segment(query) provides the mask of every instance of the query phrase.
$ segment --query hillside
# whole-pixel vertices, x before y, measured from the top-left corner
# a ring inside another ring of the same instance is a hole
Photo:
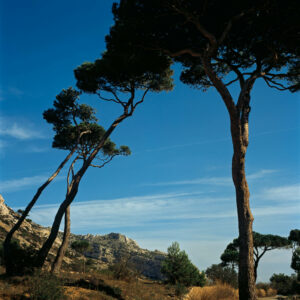
[[[85,253],[85,257],[90,258],[89,263],[95,269],[105,269],[122,259],[126,259],[130,265],[137,269],[143,275],[152,279],[162,279],[160,271],[161,263],[164,259],[166,254],[159,251],[151,251],[140,248],[138,244],[133,240],[119,233],[111,233],[106,235],[81,235],[71,234],[70,240],[70,244],[76,240],[89,240],[92,249]],[[50,228],[44,227],[27,219],[22,225],[19,231],[15,234],[14,238],[20,242],[20,245],[31,246],[38,250],[49,234]],[[7,233],[19,217],[19,214],[6,205],[2,196],[0,194],[0,241],[3,241]],[[69,247],[64,260],[64,268],[68,269],[77,264],[81,260],[80,255]],[[48,264],[55,254],[61,242],[61,232],[50,252],[48,259]]]

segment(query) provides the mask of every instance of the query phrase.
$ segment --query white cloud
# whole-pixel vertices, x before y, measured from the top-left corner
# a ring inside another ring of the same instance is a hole
[[[260,197],[263,199],[278,201],[285,201],[283,202],[290,201],[300,201],[300,184],[296,184],[292,185],[289,185],[276,187],[265,189]]]
[[[26,124],[13,121],[7,118],[0,117],[0,135],[5,136],[13,137],[13,138],[21,140],[36,139],[44,138],[44,137],[41,132],[37,130],[32,128],[32,126],[28,125],[27,121]]]
[[[18,178],[20,179],[15,179],[0,181],[0,192],[11,192],[28,188],[29,187],[41,184],[45,182],[48,178],[48,176],[42,175],[37,175],[37,176]],[[58,176],[55,181],[60,180],[64,178],[62,176]]]
[[[172,181],[167,182],[149,183],[143,185],[147,186],[167,186],[188,185],[205,185],[226,186],[232,186],[233,182],[231,177],[201,177],[203,178],[199,178],[188,180],[186,180]],[[276,172],[278,172],[275,170],[260,170],[260,171],[253,173],[250,174],[246,176],[248,180],[249,181],[250,181],[263,178],[267,176]]]
[[[159,226],[162,231],[161,224],[187,224],[188,228],[192,222],[199,224],[210,220],[219,225],[220,220],[229,219],[229,222],[235,222],[237,216],[234,199],[231,197],[207,197],[198,193],[168,193],[163,194],[135,197],[121,198],[109,200],[98,200],[82,202],[73,202],[71,210],[73,219],[77,221],[71,226],[77,230],[82,230],[85,228],[109,228],[130,227],[134,228]],[[255,217],[260,217],[274,215],[291,215],[295,214],[299,211],[300,205],[282,205],[278,206],[270,205],[261,207],[254,207],[253,210]],[[37,206],[32,213],[32,217],[36,222],[41,222],[45,225],[50,225],[57,210],[59,204],[48,206]],[[186,227],[184,225],[179,226]]]

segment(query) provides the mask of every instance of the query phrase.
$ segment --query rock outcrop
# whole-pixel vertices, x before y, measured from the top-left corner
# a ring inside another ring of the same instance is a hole
[[[92,259],[97,268],[103,269],[124,259],[125,259],[143,275],[153,279],[161,279],[162,277],[160,270],[162,261],[166,258],[166,254],[159,251],[151,251],[140,248],[138,244],[133,240],[119,233],[112,233],[105,235],[91,235],[93,234],[81,235],[71,234],[70,239],[70,244],[77,240],[88,240],[91,246],[90,250],[83,254]],[[26,218],[21,227],[13,237],[19,241],[21,246],[30,246],[36,249],[39,249],[50,233],[50,229],[39,225]],[[0,241],[4,240],[7,233],[16,222],[20,215],[5,204],[2,196],[0,194]],[[78,254],[69,247],[67,255],[64,260],[64,265],[72,265],[79,259]],[[60,233],[53,246],[49,254],[48,260],[53,259],[61,242],[62,233]]]

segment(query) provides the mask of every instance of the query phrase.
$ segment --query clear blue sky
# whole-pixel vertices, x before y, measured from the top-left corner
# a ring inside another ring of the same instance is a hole
[[[130,146],[133,154],[129,157],[119,157],[103,169],[88,169],[72,208],[72,232],[77,233],[105,234],[111,232],[119,232],[133,238],[144,248],[166,251],[172,241],[178,241],[201,271],[213,263],[219,263],[219,256],[230,241],[237,236],[237,223],[234,190],[231,178],[231,165],[232,147],[229,135],[229,119],[224,105],[216,92],[212,89],[205,93],[185,86],[178,80],[180,66],[175,66],[175,88],[173,92],[149,95],[130,120],[126,120],[114,133],[111,139],[119,145],[124,144]],[[83,62],[96,60],[105,49],[104,38],[113,22],[111,12],[111,2],[94,0],[76,1],[0,0],[0,43],[1,47],[0,58],[0,191],[9,206],[16,208],[24,207],[32,197],[38,187],[55,169],[67,153],[50,148],[53,134],[51,128],[42,118],[43,111],[51,107],[56,95],[64,88],[75,85],[73,70]],[[251,194],[251,205],[255,219],[254,230],[263,233],[269,233],[287,236],[291,229],[300,227],[299,217],[300,209],[300,148],[299,95],[276,91],[266,87],[262,82],[257,82],[253,91],[250,121],[250,142],[247,158],[247,172]],[[30,217],[36,222],[49,226],[59,203],[65,195],[65,171],[47,188]],[[267,281],[274,272],[290,273],[291,251],[277,251],[264,257],[258,272],[259,280]],[[102,125],[106,127],[121,112],[120,108],[112,103],[104,103],[92,96],[83,96],[82,101],[96,107]]]

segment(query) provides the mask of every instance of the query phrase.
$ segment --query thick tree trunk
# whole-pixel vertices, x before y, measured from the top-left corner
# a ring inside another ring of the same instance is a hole
[[[14,234],[20,227],[32,208],[35,204],[43,191],[53,180],[58,175],[61,170],[73,155],[77,148],[78,147],[74,147],[74,148],[66,157],[62,162],[57,169],[47,180],[42,186],[40,186],[33,198],[27,206],[26,208],[17,222],[8,233],[5,239],[3,247],[4,247],[4,258],[6,269],[6,274],[8,275],[12,275],[14,274],[13,261],[13,257],[10,256],[10,245],[12,238]]]
[[[70,206],[68,206],[65,212],[65,218],[64,231],[62,243],[59,249],[58,250],[56,257],[52,265],[51,273],[58,273],[61,267],[64,256],[66,251],[68,247],[69,240],[70,234],[70,222],[71,224],[70,217]]]
[[[241,124],[239,117],[236,122],[231,121],[231,128],[234,151],[232,162],[232,175],[236,193],[236,200],[238,217],[239,229],[240,250],[239,253],[239,300],[256,300],[254,267],[253,254],[253,248],[252,225],[254,219],[251,212],[249,203],[250,195],[245,173],[245,157],[248,144],[248,123],[244,124]]]

